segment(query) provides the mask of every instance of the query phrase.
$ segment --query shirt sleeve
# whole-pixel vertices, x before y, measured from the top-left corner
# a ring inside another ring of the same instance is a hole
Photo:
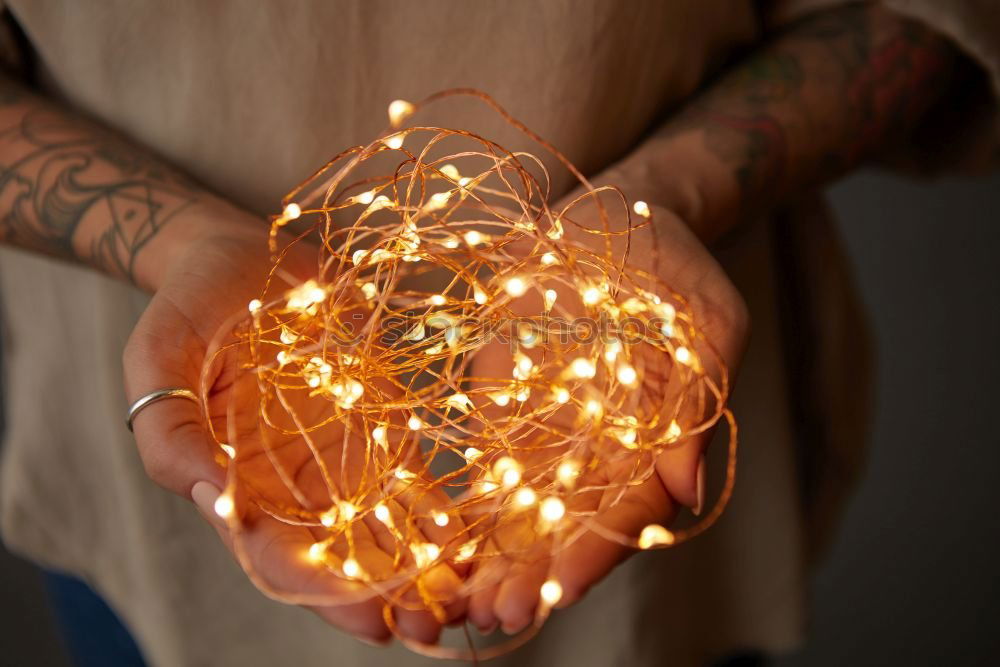
[[[931,173],[945,171],[982,171],[1000,164],[1000,8],[995,0],[878,0],[877,4],[928,26],[951,40],[978,68],[974,68],[915,132],[912,143],[884,158],[890,165],[908,170]],[[848,0],[774,0],[764,5],[763,22],[766,29],[775,29],[813,13],[853,3]]]

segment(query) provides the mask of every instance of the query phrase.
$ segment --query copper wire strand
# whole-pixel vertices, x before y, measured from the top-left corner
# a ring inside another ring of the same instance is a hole
[[[633,233],[655,225],[647,207],[632,206],[619,187],[594,187],[566,157],[479,90],[453,88],[403,108],[377,140],[340,153],[285,195],[268,237],[272,263],[250,312],[236,313],[213,341],[202,372],[202,405],[228,475],[226,493],[237,509],[226,517],[236,556],[255,585],[268,596],[288,603],[331,606],[380,597],[385,624],[411,649],[428,656],[481,661],[514,649],[538,632],[556,602],[542,592],[533,624],[522,634],[486,649],[431,646],[401,636],[393,609],[429,610],[440,618],[447,600],[435,598],[426,584],[430,572],[441,566],[470,567],[493,557],[518,566],[553,557],[589,531],[630,548],[669,548],[698,536],[718,520],[731,496],[736,472],[737,426],[727,403],[730,382],[724,360],[702,331],[688,301],[655,275],[659,253],[650,272],[629,265]],[[624,535],[601,523],[601,515],[654,475],[659,453],[709,435],[723,421],[728,431],[726,475],[713,507],[690,526],[670,529],[652,524],[640,535]],[[550,175],[542,159],[526,152],[513,152],[470,131],[427,126],[403,127],[401,123],[428,104],[458,96],[474,97],[542,148],[574,176],[581,189],[557,210],[550,206]],[[257,571],[244,542],[254,513],[310,533],[315,541],[303,557],[339,584],[322,593],[280,590]],[[617,327],[613,340],[567,341],[543,329],[552,320],[584,314],[606,317]],[[246,379],[229,399],[222,414],[212,414],[213,382],[225,365]],[[393,546],[381,549],[392,564],[387,571],[360,559],[358,539],[370,540],[369,524]],[[521,335],[523,297],[543,301],[538,339]],[[475,569],[456,594],[466,596],[492,583]],[[315,257],[315,278],[304,280],[292,257]],[[626,340],[621,326],[629,320],[644,327],[640,340]],[[372,176],[371,164],[399,155],[393,169]],[[453,526],[452,538],[433,540],[433,527]],[[513,374],[483,373],[482,359]],[[432,464],[450,458],[452,469],[442,472]],[[443,276],[432,292],[423,281]],[[586,222],[585,208],[596,216],[596,227]],[[420,151],[404,148],[420,138]]]

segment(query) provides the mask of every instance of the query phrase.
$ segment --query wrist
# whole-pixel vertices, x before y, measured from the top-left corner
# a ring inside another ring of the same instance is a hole
[[[194,203],[161,228],[137,257],[134,274],[135,284],[144,291],[153,292],[157,291],[176,267],[184,263],[187,254],[200,246],[222,240],[266,251],[267,225],[263,220],[233,205],[218,199]]]
[[[732,172],[720,160],[705,149],[701,130],[693,129],[675,133],[668,130],[653,137],[622,161],[614,165],[600,176],[599,182],[617,185],[624,191],[630,202],[643,199],[647,204],[670,210],[686,223],[699,240],[708,245],[727,233],[739,220],[740,186]]]

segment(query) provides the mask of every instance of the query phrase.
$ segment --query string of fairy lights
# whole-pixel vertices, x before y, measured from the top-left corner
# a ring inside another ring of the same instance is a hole
[[[450,90],[415,105],[398,99],[389,105],[390,127],[378,139],[340,154],[286,196],[283,211],[271,223],[270,248],[274,264],[264,289],[217,345],[203,375],[206,406],[211,383],[225,363],[237,369],[224,417],[210,420],[229,482],[215,506],[239,546],[245,506],[310,532],[315,538],[302,557],[352,584],[352,597],[324,597],[323,604],[340,604],[378,595],[385,600],[385,619],[395,631],[393,607],[428,610],[442,619],[447,602],[428,582],[436,568],[448,567],[461,573],[463,596],[492,583],[478,563],[500,558],[512,565],[534,563],[561,550],[588,530],[640,550],[677,545],[704,531],[720,516],[731,492],[735,469],[736,426],[726,406],[728,385],[724,363],[698,327],[688,302],[654,275],[629,265],[629,235],[654,222],[650,207],[638,200],[630,206],[618,188],[592,186],[565,157],[477,90]],[[728,422],[730,458],[718,503],[694,525],[674,530],[652,523],[636,535],[616,534],[600,522],[601,514],[653,475],[658,455],[712,429],[722,421]],[[405,124],[420,107],[457,94],[476,97],[552,155],[580,181],[582,194],[555,209],[549,201],[549,175],[542,161],[528,153],[514,152],[469,131]],[[541,584],[534,632],[563,595],[562,583],[552,575]],[[408,640],[410,646],[429,655],[464,657],[472,650],[420,645]],[[302,601],[256,576],[253,581],[277,598]],[[475,654],[481,658],[507,650],[523,638]]]

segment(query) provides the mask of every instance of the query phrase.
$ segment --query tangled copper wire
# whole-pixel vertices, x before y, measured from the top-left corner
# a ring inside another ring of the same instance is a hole
[[[256,578],[258,586],[289,602],[341,604],[373,596],[385,599],[385,619],[394,630],[392,606],[429,610],[440,618],[445,603],[427,583],[428,574],[443,564],[464,569],[462,595],[486,584],[473,566],[486,557],[526,563],[551,555],[589,530],[634,548],[658,548],[680,544],[714,524],[729,498],[734,475],[735,424],[726,406],[728,387],[724,364],[702,334],[685,299],[656,277],[628,265],[628,240],[633,231],[654,221],[644,202],[629,203],[616,187],[595,188],[561,154],[477,90],[439,92],[418,105],[398,100],[389,106],[391,125],[376,141],[342,152],[285,197],[283,213],[271,221],[272,270],[259,297],[220,338],[205,370],[205,402],[221,358],[238,358],[233,385],[242,388],[211,423],[228,471],[228,486],[217,505],[237,545],[242,531],[236,500],[286,524],[305,527],[316,537],[305,558],[354,585],[350,595],[303,599]],[[715,507],[690,527],[671,531],[654,523],[637,535],[617,535],[599,522],[598,505],[605,509],[654,474],[658,454],[716,426],[728,420],[730,457],[725,485]],[[559,160],[579,180],[581,193],[556,209],[549,202],[549,174],[540,160],[466,131],[404,124],[421,106],[455,94],[477,97]],[[535,630],[563,592],[552,577],[541,588]],[[468,657],[470,652],[408,643],[419,652],[446,657]],[[378,536],[378,559],[361,545],[361,533]],[[477,654],[485,658],[508,650],[522,639]]]

